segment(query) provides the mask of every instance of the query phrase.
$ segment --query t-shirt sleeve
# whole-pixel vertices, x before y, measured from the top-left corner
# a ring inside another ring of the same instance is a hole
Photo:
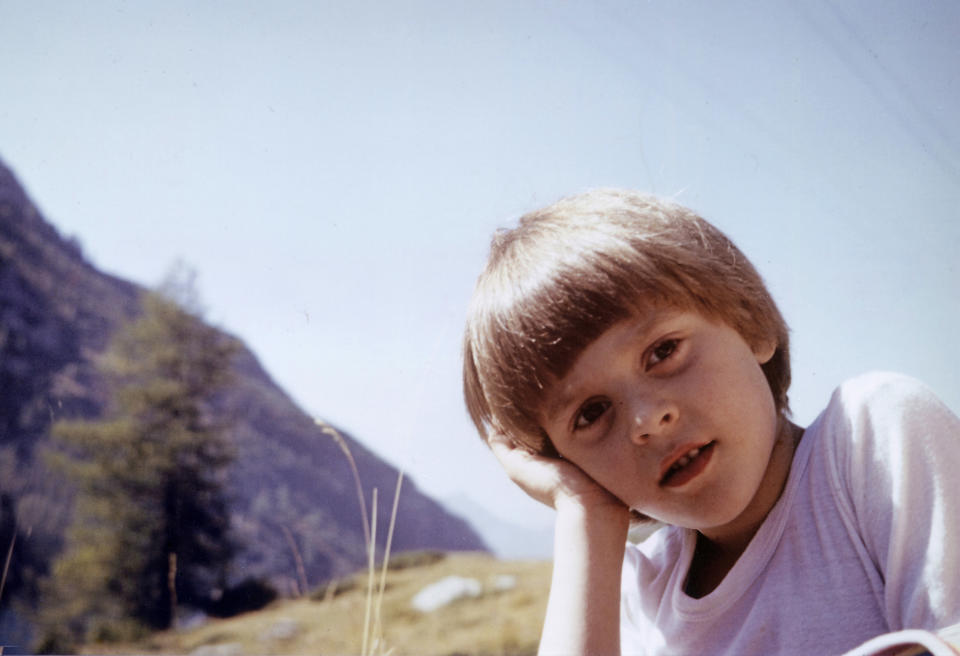
[[[856,530],[883,583],[883,606],[890,629],[921,628],[934,630],[960,621],[960,421],[929,389],[911,378],[886,374],[874,374],[856,379],[839,390],[850,439],[836,441],[836,482],[848,506]]]

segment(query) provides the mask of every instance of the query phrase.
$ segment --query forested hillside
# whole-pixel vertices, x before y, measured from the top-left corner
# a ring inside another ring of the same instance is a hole
[[[46,465],[44,453],[53,448],[49,428],[61,420],[101,418],[113,391],[96,363],[119,326],[139,315],[145,289],[102,272],[86,260],[76,240],[62,237],[42,216],[9,169],[0,162],[0,472],[0,545],[4,554],[14,544],[0,610],[17,601],[21,611],[38,602],[42,581],[62,544],[65,527],[70,523],[74,490],[69,482]],[[275,384],[250,350],[240,344],[232,362],[231,382],[217,398],[215,412],[227,429],[227,438],[236,456],[225,475],[231,533],[240,547],[230,567],[231,579],[260,578],[269,580],[281,594],[291,594],[305,583],[311,587],[354,570],[364,562],[364,534],[354,480],[341,447]],[[412,549],[485,550],[482,540],[464,521],[446,512],[408,480],[404,484],[393,548],[395,552]],[[398,472],[343,431],[368,496],[376,486],[385,500],[391,498]],[[382,527],[389,523],[389,503],[380,503],[378,521]],[[335,314],[318,320],[337,321]]]

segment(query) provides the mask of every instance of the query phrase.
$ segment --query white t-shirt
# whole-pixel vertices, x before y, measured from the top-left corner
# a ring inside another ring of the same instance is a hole
[[[828,406],[806,431],[797,448],[782,495],[738,561],[715,590],[698,600],[683,593],[683,584],[697,539],[694,530],[664,527],[640,545],[627,545],[623,569],[621,611],[621,647],[623,654],[840,654],[879,634],[906,628],[937,629],[960,621],[960,421],[921,383],[900,375],[874,372],[849,381],[836,390]]]

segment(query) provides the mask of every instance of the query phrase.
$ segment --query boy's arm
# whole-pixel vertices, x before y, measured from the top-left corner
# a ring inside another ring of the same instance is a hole
[[[626,512],[616,513],[591,511],[573,502],[565,501],[558,504],[555,530],[554,559],[550,593],[539,650],[539,654],[620,654],[620,595],[621,571],[629,517]]]
[[[568,461],[540,457],[514,446],[504,437],[490,438],[491,448],[512,479],[531,496],[557,510],[552,581],[539,651],[543,654],[619,654],[620,578],[630,514],[621,502]]]
[[[960,621],[960,424],[960,420],[923,385],[903,377],[886,375],[869,378],[849,394],[858,407],[852,419],[853,435],[840,461],[852,501],[851,516],[882,578],[886,619],[892,630],[919,628],[935,630]]]

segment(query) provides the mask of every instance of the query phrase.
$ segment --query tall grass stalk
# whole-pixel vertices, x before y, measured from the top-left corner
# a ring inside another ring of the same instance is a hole
[[[3,597],[3,593],[16,541],[18,529],[16,520],[15,519],[13,526],[12,536],[8,547],[2,572],[2,576],[0,576],[0,601]],[[0,656],[2,656],[4,649],[4,645],[0,643]]]
[[[393,495],[393,507],[390,512],[390,526],[387,530],[387,543],[383,553],[383,561],[380,571],[380,582],[375,598],[373,590],[376,573],[377,547],[377,488],[373,488],[372,515],[367,520],[367,505],[363,493],[363,485],[360,481],[360,475],[347,442],[336,428],[319,418],[314,420],[322,432],[332,437],[346,457],[353,475],[353,480],[357,487],[357,496],[360,500],[360,509],[363,521],[363,533],[367,548],[367,583],[366,606],[363,619],[363,646],[361,652],[362,656],[370,656],[376,653],[383,655],[390,653],[383,641],[383,622],[381,618],[380,610],[383,605],[383,594],[387,587],[387,571],[390,561],[390,548],[393,544],[393,532],[397,524],[397,508],[400,504],[400,489],[403,485],[403,471],[397,472],[397,485]]]
[[[377,498],[378,490],[374,487],[372,501],[371,541],[368,547],[368,579],[366,597],[364,626],[362,640],[362,656],[368,656],[370,653],[368,649],[370,642],[370,624],[372,607],[375,572],[375,557],[377,514]]]
[[[368,550],[371,543],[369,522],[364,494],[358,470],[354,459],[347,443],[337,430],[321,419],[315,417],[315,423],[320,427],[322,432],[332,437],[346,457],[351,468],[360,504],[365,540]]]
[[[364,625],[362,639],[362,656],[370,656],[376,653],[389,654],[385,649],[381,612],[393,536],[395,528],[400,494],[404,475],[403,471],[399,471],[396,486],[377,593],[374,597],[377,516],[378,488],[373,488],[372,507],[372,516],[368,519],[362,485],[356,464],[348,445],[338,431],[321,419],[316,418],[315,422],[325,434],[329,435],[334,439],[349,462],[354,479],[360,503],[367,551],[368,573]]]
[[[298,597],[302,596],[308,593],[308,584],[304,564],[294,537],[291,531],[286,525],[282,525],[281,528],[293,556],[299,584],[297,592]]]
[[[16,520],[14,521],[12,535],[5,559],[4,565],[0,579],[0,600],[2,600],[3,592],[9,569],[16,540],[18,529]],[[0,654],[2,654],[2,646],[0,646]]]
[[[397,514],[399,500],[404,474],[401,469],[398,474],[389,527],[381,571],[380,584],[375,604],[373,638],[374,638],[372,648],[383,647],[383,630],[381,612],[383,596],[385,590],[388,567]]]

